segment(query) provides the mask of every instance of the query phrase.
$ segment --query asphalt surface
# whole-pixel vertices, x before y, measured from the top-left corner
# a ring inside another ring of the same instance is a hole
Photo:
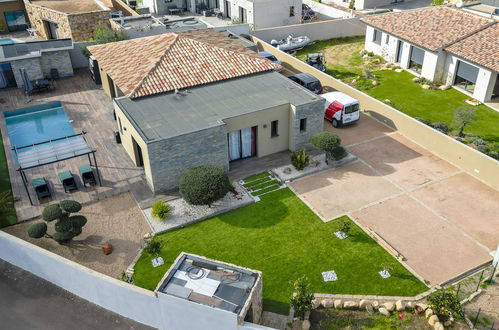
[[[62,329],[69,330],[103,329],[107,330],[116,329],[130,329],[145,330],[154,329],[109,311],[76,296],[47,281],[8,263],[0,258],[0,329],[23,330],[27,329],[54,330]]]

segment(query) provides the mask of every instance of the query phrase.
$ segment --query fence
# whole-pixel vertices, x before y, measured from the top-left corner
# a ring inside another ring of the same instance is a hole
[[[390,106],[330,76],[279,50],[260,39],[254,33],[253,40],[260,49],[274,54],[283,64],[287,68],[296,72],[303,72],[311,74],[320,80],[323,86],[346,93],[360,101],[362,111],[397,130],[403,135],[447,161],[495,189],[499,189],[499,161],[463,144],[448,136],[439,132]],[[331,31],[324,31],[329,36],[324,39],[335,37]],[[332,21],[339,22],[348,20]]]

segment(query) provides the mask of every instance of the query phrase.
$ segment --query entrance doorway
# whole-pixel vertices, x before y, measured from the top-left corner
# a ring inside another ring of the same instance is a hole
[[[226,0],[224,0],[224,11],[226,18],[231,18],[231,5],[230,1]]]
[[[13,71],[10,63],[4,63],[0,64],[0,89],[6,88],[17,87],[17,85]]]
[[[228,138],[229,160],[232,161],[251,157],[256,156],[256,142],[257,126],[252,127],[234,131],[228,133]]]
[[[132,138],[132,142],[135,159],[134,159],[136,166],[140,166],[138,167],[144,166],[143,157],[141,148],[133,137]]]
[[[45,21],[46,28],[47,34],[47,39],[57,39],[59,38],[58,31],[58,24],[53,22],[47,21]]]
[[[494,99],[495,99],[499,98],[499,74],[497,74],[495,83],[492,94],[491,98]]]

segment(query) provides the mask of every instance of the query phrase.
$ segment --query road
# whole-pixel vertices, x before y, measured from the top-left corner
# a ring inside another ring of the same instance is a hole
[[[0,258],[0,328],[22,330],[28,329],[53,330],[73,329],[77,330],[96,329],[129,329],[146,330],[153,329],[109,311],[76,296],[54,285],[47,281],[6,262]]]

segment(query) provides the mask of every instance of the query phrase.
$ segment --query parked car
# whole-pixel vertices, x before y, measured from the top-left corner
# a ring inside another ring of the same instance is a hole
[[[313,92],[316,94],[318,94],[322,93],[323,89],[321,83],[318,79],[311,75],[306,73],[300,73],[290,76],[288,76],[288,78],[304,87]]]
[[[360,105],[359,101],[343,93],[339,92],[331,92],[320,95],[326,100],[325,105],[325,118],[331,121],[333,127],[338,127],[344,125],[349,125],[354,123],[358,121],[360,117]]]
[[[262,51],[257,53],[259,54],[259,55],[267,59],[280,66],[276,71],[280,71],[284,68],[281,65],[281,61],[280,61],[271,53],[266,51]]]

